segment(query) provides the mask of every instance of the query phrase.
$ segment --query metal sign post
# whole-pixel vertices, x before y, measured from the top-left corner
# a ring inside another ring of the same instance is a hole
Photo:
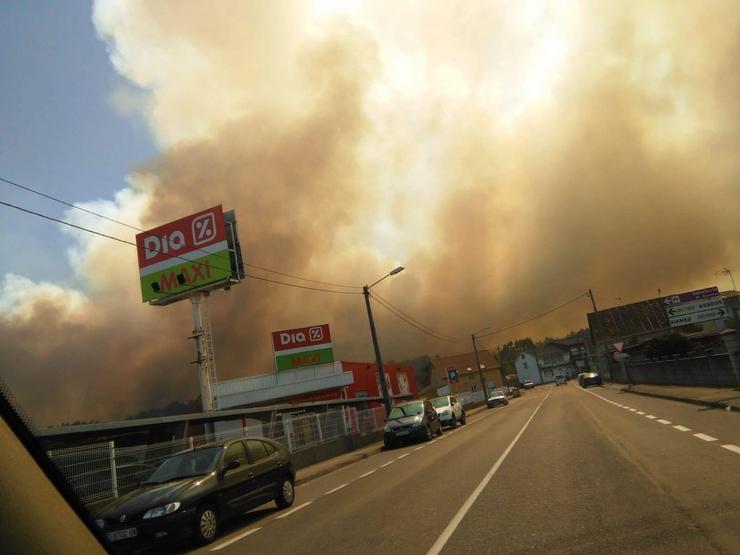
[[[197,359],[193,362],[198,365],[198,376],[201,396],[202,410],[206,412],[218,409],[217,399],[214,395],[213,389],[217,381],[215,358],[210,320],[208,309],[207,293],[197,293],[190,297],[192,308],[194,329],[192,338],[195,342]]]

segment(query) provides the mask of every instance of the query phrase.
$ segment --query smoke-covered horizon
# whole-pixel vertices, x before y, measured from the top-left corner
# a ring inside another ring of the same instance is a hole
[[[131,169],[130,186],[110,201],[83,205],[146,229],[216,204],[236,210],[245,262],[327,282],[361,285],[375,280],[400,263],[408,269],[376,286],[377,293],[436,331],[464,338],[458,343],[443,342],[423,334],[374,305],[382,351],[386,360],[469,351],[469,334],[486,326],[501,328],[565,302],[593,287],[599,309],[672,292],[724,283],[714,273],[740,259],[740,71],[740,15],[731,1],[677,9],[672,3],[602,5],[538,2],[465,4],[341,5],[342,14],[318,10],[327,3],[221,4],[207,8],[197,3],[97,3],[92,18],[117,70],[133,84],[112,98],[136,98],[136,113],[160,145],[162,154]],[[37,423],[122,418],[140,410],[197,397],[189,302],[156,308],[140,304],[134,248],[67,230],[74,245],[69,255],[84,285],[78,292],[56,284],[33,284],[17,272],[0,282],[3,376]],[[310,291],[248,280],[210,298],[219,379],[271,371],[270,331],[324,322],[330,322],[338,356],[346,360],[373,360],[363,297]],[[517,337],[557,336],[585,326],[590,303],[585,297],[558,312],[486,340],[489,348]],[[67,219],[123,237],[131,232],[71,211]]]

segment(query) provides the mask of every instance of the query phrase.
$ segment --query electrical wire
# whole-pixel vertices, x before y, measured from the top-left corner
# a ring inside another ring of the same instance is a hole
[[[459,343],[464,340],[444,337],[435,333],[429,329],[420,326],[403,316],[378,298],[375,294],[371,293],[371,296],[375,301],[392,314],[409,325],[415,328],[423,333],[439,340],[454,343]]]
[[[144,232],[145,230],[136,226],[117,220],[67,201],[42,192],[0,176],[0,181],[26,191],[59,203],[72,208],[139,232]],[[244,262],[244,266],[290,278],[322,285],[352,289],[361,289],[361,286],[334,283],[315,280],[275,270]],[[217,256],[223,260],[229,260],[222,256]],[[207,252],[202,249],[196,249],[202,252]]]
[[[576,297],[562,304],[552,308],[535,316],[508,326],[478,335],[476,335],[476,338],[481,338],[490,336],[520,326],[538,319],[567,306],[588,295],[588,293],[582,293]]]
[[[437,331],[414,318],[402,310],[392,303],[375,292],[371,290],[371,295],[378,301],[384,302],[400,314],[412,322],[439,336],[444,336],[457,341],[466,341],[467,339],[447,334]]]
[[[0,200],[0,204],[23,212],[32,215],[82,231],[108,239],[139,248],[137,244],[131,241],[127,240],[84,227],[79,225],[19,206]],[[358,291],[340,291],[306,286],[284,282],[250,274],[244,273],[244,277],[286,286],[297,288],[330,293],[345,294],[363,294]],[[192,264],[193,261],[178,255],[164,252],[153,249],[146,249],[157,254],[164,254],[169,257],[179,259]],[[231,269],[222,268],[217,266],[213,266],[214,269],[232,273]]]

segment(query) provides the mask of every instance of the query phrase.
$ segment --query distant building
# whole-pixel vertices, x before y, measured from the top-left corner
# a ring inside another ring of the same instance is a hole
[[[438,357],[432,360],[434,370],[432,380],[437,389],[449,386],[451,394],[474,393],[482,390],[480,376],[476,369],[475,352],[470,352],[446,357]],[[495,357],[486,349],[478,350],[483,377],[486,384],[486,388],[490,391],[503,386],[504,382],[501,365]],[[451,372],[454,377],[451,382],[450,377]]]
[[[574,364],[571,360],[569,347],[555,343],[547,343],[546,345],[537,348],[536,352],[543,383],[549,383],[554,382],[556,376],[561,375],[570,377],[574,377],[577,375]]]
[[[514,362],[514,364],[519,383],[522,383],[526,380],[531,380],[536,384],[541,384],[543,383],[537,359],[534,355],[528,352],[523,352],[518,354]]]

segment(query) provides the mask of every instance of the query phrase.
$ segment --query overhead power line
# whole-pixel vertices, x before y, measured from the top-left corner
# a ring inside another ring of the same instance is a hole
[[[32,215],[82,231],[111,240],[138,248],[135,242],[134,242],[97,231],[38,212],[0,200],[0,204],[13,209]],[[358,291],[342,291],[319,288],[290,283],[245,273],[244,276],[248,278],[296,288],[330,293],[345,294],[363,294]],[[153,252],[165,255],[174,259],[179,259],[192,264],[193,261],[178,255],[152,249],[147,249]],[[214,269],[231,272],[231,269],[214,266]]]
[[[371,295],[379,302],[383,302],[410,321],[426,329],[436,335],[448,337],[456,341],[467,341],[466,338],[459,337],[441,332],[438,331],[426,325],[417,319],[414,318],[389,301],[372,290]]]
[[[376,294],[371,292],[371,297],[389,312],[401,320],[425,334],[435,338],[439,340],[454,343],[466,341],[458,338],[444,337],[434,332],[429,328],[423,327],[403,316],[389,305],[382,301]]]
[[[101,214],[92,210],[87,209],[76,204],[21,184],[0,176],[0,181],[10,185],[53,201],[88,214],[139,232],[144,232],[145,230],[141,228]],[[283,272],[244,262],[245,266],[266,272],[302,281],[335,287],[354,289],[361,289],[360,285],[351,285],[334,283],[321,281]],[[207,252],[202,249],[197,249],[203,252]],[[224,260],[228,260],[223,257],[219,257]]]
[[[587,293],[583,293],[564,303],[527,319],[508,326],[477,335],[476,338],[481,338],[486,337],[512,329],[538,319],[563,308],[589,295]]]

